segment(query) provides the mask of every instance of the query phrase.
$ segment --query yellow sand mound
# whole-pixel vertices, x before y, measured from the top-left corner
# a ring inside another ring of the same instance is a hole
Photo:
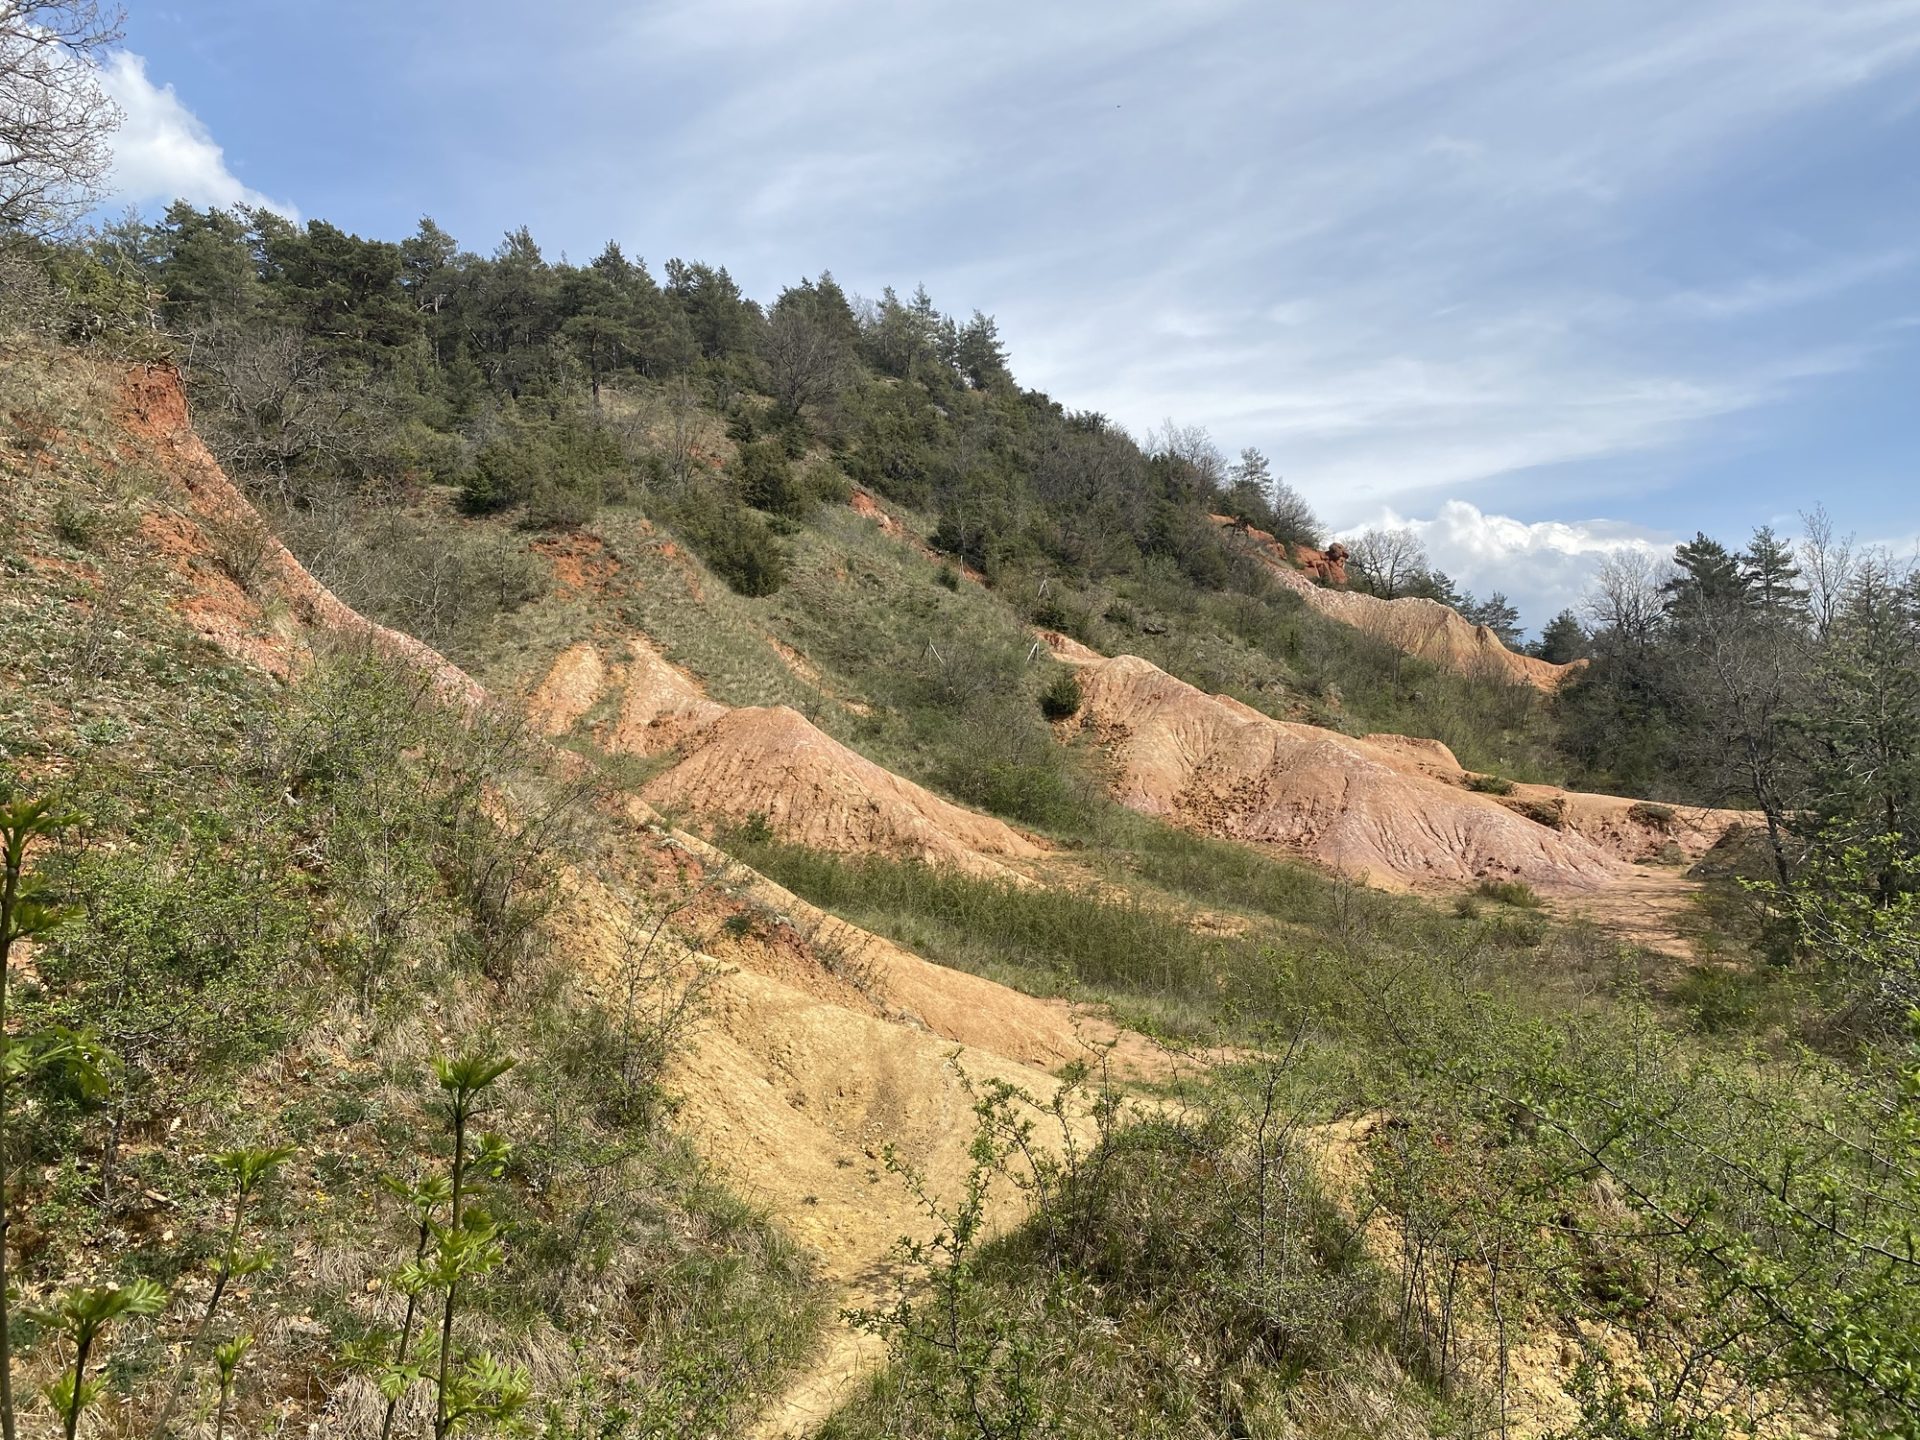
[[[629,639],[625,663],[608,666],[592,643],[582,642],[563,651],[527,701],[532,715],[548,735],[570,731],[606,694],[619,693],[616,717],[599,726],[598,739],[609,749],[643,756],[685,751],[676,764],[648,784],[642,792],[652,804],[706,818],[739,821],[760,815],[780,838],[838,852],[879,852],[958,866],[972,873],[1003,873],[1000,860],[1040,855],[1039,848],[1002,822],[959,807],[869,761],[787,707],[729,709],[707,697],[697,681],[664,659],[642,636]]]
[[[593,705],[606,686],[606,668],[598,649],[590,643],[582,642],[569,647],[556,659],[549,673],[528,699],[527,710],[530,719],[542,734],[552,737],[566,734]]]
[[[1485,797],[1423,774],[1407,749],[1382,747],[1320,729],[1277,721],[1227,697],[1209,696],[1137,657],[1123,656],[1079,669],[1084,702],[1079,722],[1106,746],[1115,764],[1115,796],[1132,808],[1226,837],[1281,845],[1342,870],[1405,883],[1474,881],[1487,876],[1515,878],[1546,888],[1585,889],[1603,885],[1623,872],[1621,862],[1577,834],[1557,832]]]
[[[638,636],[628,640],[628,661],[618,677],[624,688],[620,708],[608,737],[609,748],[640,755],[651,755],[670,750],[727,713],[726,707],[708,698],[697,682],[664,659],[652,645]]]
[[[813,847],[842,852],[882,852],[953,865],[979,874],[999,871],[996,857],[1033,857],[1040,849],[998,820],[963,809],[886,770],[821,732],[795,710],[783,706],[745,708],[725,713],[691,740],[686,758],[648,784],[642,792],[650,802],[671,809],[737,820],[763,815],[777,836]]]

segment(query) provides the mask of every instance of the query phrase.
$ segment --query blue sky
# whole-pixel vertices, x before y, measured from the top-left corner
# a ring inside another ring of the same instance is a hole
[[[1392,518],[1417,524],[1438,562],[1478,592],[1504,587],[1534,624],[1572,599],[1608,547],[1666,544],[1701,527],[1732,541],[1818,502],[1861,538],[1911,548],[1920,517],[1920,0],[1697,0],[1574,6],[1515,0],[1349,4],[1294,0],[933,5],[859,0],[512,4],[131,0],[125,48],[108,75],[128,114],[119,180],[129,200],[255,201],[395,239],[427,213],[475,250],[525,222],[550,253],[588,259],[610,237],[656,264],[673,254],[724,263],[757,298],[826,268],[859,294],[924,282],[944,310],[995,314],[1021,380],[1143,431],[1167,418],[1205,425],[1228,450],[1256,444],[1337,528]]]

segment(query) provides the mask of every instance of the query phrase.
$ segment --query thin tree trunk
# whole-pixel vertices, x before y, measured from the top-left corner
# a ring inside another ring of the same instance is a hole
[[[15,1416],[11,1379],[12,1349],[8,1292],[10,1286],[8,1233],[11,1210],[7,1147],[7,1124],[11,1098],[4,1074],[0,1072],[0,1435],[6,1440],[15,1440]],[[0,884],[0,1047],[12,1042],[8,1029],[8,1005],[13,924],[24,852],[24,838],[17,844],[9,844],[6,856],[4,882]]]
[[[74,1389],[64,1422],[65,1440],[74,1440],[83,1401],[83,1383],[86,1362],[90,1353],[91,1338],[80,1341],[77,1346],[74,1373]]]
[[[446,1391],[449,1375],[458,1280],[457,1272],[449,1278],[442,1318],[436,1396],[435,1440],[445,1440],[449,1427]],[[458,1237],[461,1225],[465,1160],[464,1143],[467,1115],[463,1106],[455,1109],[452,1191],[450,1206],[450,1233]]]
[[[232,1265],[244,1217],[245,1191],[236,1194],[234,1214],[229,1231],[228,1240],[214,1286],[202,1315],[187,1343],[172,1380],[167,1398],[151,1432],[152,1440],[165,1440],[175,1411],[198,1352],[231,1277]]]
[[[417,1291],[409,1296],[402,1329],[397,1344],[395,1362],[396,1367],[404,1366],[410,1345],[412,1327],[417,1315],[419,1297]],[[430,1220],[422,1219],[414,1261],[416,1269],[424,1259],[431,1235]],[[389,1440],[400,1397],[396,1395],[388,1401],[379,1440]]]

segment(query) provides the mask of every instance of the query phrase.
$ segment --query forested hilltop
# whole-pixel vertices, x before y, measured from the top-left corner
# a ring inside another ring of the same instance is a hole
[[[295,547],[350,600],[450,646],[531,584],[508,551],[409,523],[417,499],[438,487],[470,516],[505,515],[533,533],[589,523],[603,505],[632,507],[668,527],[743,595],[770,594],[784,583],[791,537],[820,504],[861,489],[928,516],[932,546],[1047,624],[1096,645],[1137,628],[1142,596],[1257,644],[1276,599],[1261,569],[1210,516],[1270,531],[1283,547],[1325,543],[1321,525],[1257,449],[1229,462],[1205,431],[1171,422],[1144,438],[1016,383],[992,318],[944,316],[924,291],[858,301],[824,273],[758,305],[719,266],[675,259],[653,272],[612,242],[588,265],[549,261],[524,227],[482,257],[427,220],[402,242],[360,239],[318,219],[299,227],[268,210],[201,211],[180,203],[154,224],[129,217],[47,258],[78,304],[79,333],[146,335],[181,360],[215,454],[277,511]],[[1289,638],[1298,713],[1327,722],[1326,687],[1374,729],[1425,729],[1486,766],[1654,799],[1743,805],[1785,826],[1789,811],[1869,808],[1904,827],[1905,798],[1848,796],[1854,774],[1909,792],[1898,735],[1861,739],[1882,724],[1920,735],[1902,656],[1916,640],[1914,576],[1895,556],[1857,552],[1818,515],[1798,548],[1764,526],[1737,550],[1702,535],[1662,566],[1632,552],[1608,565],[1585,608],[1548,619],[1531,652],[1556,663],[1588,659],[1588,672],[1538,713],[1517,714],[1515,696],[1459,696],[1460,686],[1419,669],[1376,680],[1378,656],[1346,652],[1317,664],[1295,626]],[[1350,583],[1382,598],[1435,598],[1519,648],[1521,619],[1499,593],[1478,601],[1433,567],[1409,531],[1350,536]],[[372,566],[345,537],[377,528],[387,560]],[[1893,705],[1884,722],[1860,713],[1862,686]],[[1248,684],[1223,670],[1207,683]]]

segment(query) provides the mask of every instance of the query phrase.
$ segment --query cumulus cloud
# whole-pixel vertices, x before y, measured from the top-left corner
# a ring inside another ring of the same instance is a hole
[[[113,141],[114,165],[110,185],[117,197],[138,205],[184,199],[200,206],[229,207],[239,205],[263,207],[297,219],[296,209],[245,184],[229,169],[223,150],[201,120],[184,104],[171,85],[156,85],[148,76],[144,57],[122,50],[113,54],[101,68],[101,85],[122,110],[125,118]]]
[[[1429,518],[1408,518],[1386,508],[1370,524],[1411,529],[1420,539],[1433,563],[1462,587],[1482,597],[1503,591],[1521,612],[1523,624],[1535,631],[1560,610],[1578,607],[1603,559],[1620,551],[1637,551],[1658,558],[1670,555],[1677,538],[1616,520],[1524,522],[1508,516],[1487,513],[1464,500],[1449,500]],[[1350,536],[1371,526],[1359,526],[1346,533]]]

